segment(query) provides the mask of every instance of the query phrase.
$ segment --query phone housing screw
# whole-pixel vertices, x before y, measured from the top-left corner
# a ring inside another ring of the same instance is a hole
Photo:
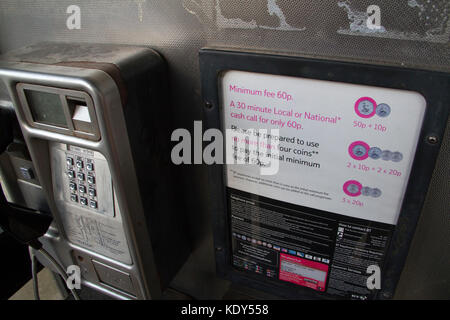
[[[427,142],[430,144],[437,144],[439,140],[437,136],[433,135],[431,135],[427,137]]]

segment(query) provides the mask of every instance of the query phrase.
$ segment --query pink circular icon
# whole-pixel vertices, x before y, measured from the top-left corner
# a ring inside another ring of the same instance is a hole
[[[362,97],[356,101],[354,108],[356,113],[361,117],[364,118],[370,118],[376,114],[376,109],[377,105],[375,100],[369,97]]]
[[[356,141],[349,145],[348,151],[351,157],[356,160],[364,160],[368,158],[369,156],[369,152],[370,146],[366,143],[363,141]]]
[[[362,184],[355,180],[350,180],[346,182],[345,182],[343,186],[343,190],[348,196],[355,197],[361,195]]]

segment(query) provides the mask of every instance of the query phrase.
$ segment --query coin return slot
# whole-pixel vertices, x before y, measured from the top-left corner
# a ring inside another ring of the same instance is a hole
[[[129,274],[120,270],[110,267],[102,263],[92,260],[94,267],[100,282],[104,284],[125,292],[131,294],[135,295],[135,290],[131,278]]]

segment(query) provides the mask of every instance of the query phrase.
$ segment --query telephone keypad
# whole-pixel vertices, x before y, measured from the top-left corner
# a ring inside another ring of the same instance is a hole
[[[96,210],[98,209],[98,202],[96,185],[95,172],[94,159],[70,154],[66,154],[67,174],[69,181],[68,187],[70,192],[70,201],[74,202],[86,207]]]

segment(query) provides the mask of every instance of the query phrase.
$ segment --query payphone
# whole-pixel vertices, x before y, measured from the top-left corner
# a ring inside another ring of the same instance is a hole
[[[208,107],[204,111],[207,128],[221,129],[225,138],[225,164],[209,168],[216,196],[211,199],[211,211],[214,222],[215,254],[218,274],[227,279],[289,298],[342,299],[388,299],[393,297],[423,203],[447,122],[450,98],[448,94],[449,76],[444,73],[304,58],[212,49],[200,50],[203,96]]]
[[[169,190],[171,175],[168,147],[169,138],[165,97],[167,92],[165,63],[159,54],[149,48],[114,45],[43,43],[8,53],[0,59],[0,78],[14,107],[34,168],[23,167],[22,174],[39,181],[54,220],[48,231],[40,240],[48,252],[66,268],[72,264],[80,267],[82,284],[113,297],[121,299],[154,299],[159,297],[188,255],[189,250],[183,227],[182,211],[176,211],[173,191]],[[48,265],[45,258],[36,253],[41,262]]]

